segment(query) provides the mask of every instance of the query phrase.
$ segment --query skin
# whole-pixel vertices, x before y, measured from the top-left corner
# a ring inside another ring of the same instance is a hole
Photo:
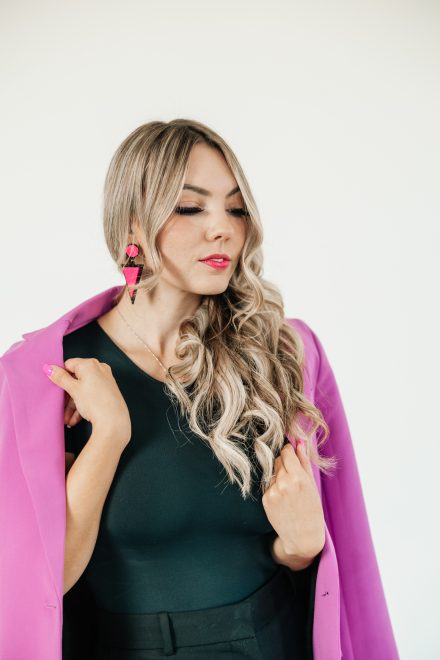
[[[138,291],[133,305],[127,290],[117,306],[127,321],[143,339],[166,367],[179,362],[175,352],[179,326],[184,317],[194,314],[205,294],[220,294],[226,290],[243,248],[246,236],[247,218],[232,213],[232,209],[244,209],[244,201],[239,191],[229,198],[225,196],[237,186],[237,182],[221,154],[205,144],[196,144],[191,151],[187,176],[185,182],[211,191],[211,197],[189,190],[183,190],[176,206],[201,208],[203,212],[190,215],[172,214],[158,236],[158,248],[162,256],[164,267],[160,281],[153,291],[146,294]],[[146,371],[156,378],[164,381],[164,371],[149,352],[143,347],[123,321],[114,307],[98,319],[99,323],[118,344]],[[200,259],[212,253],[227,253],[231,258],[229,266],[222,271],[200,263]],[[134,218],[132,225],[135,242],[142,248],[142,259],[138,255],[137,262],[149,264],[148,250],[144,232]]]
[[[246,217],[231,213],[231,209],[245,208],[240,191],[227,198],[227,194],[238,185],[221,153],[205,144],[197,144],[192,148],[185,184],[190,184],[212,191],[209,197],[188,189],[182,192],[177,206],[202,208],[203,212],[191,215],[172,214],[157,238],[165,267],[155,290],[146,294],[138,292],[133,305],[127,290],[118,305],[125,319],[145,341],[166,367],[178,362],[175,352],[179,326],[184,317],[194,314],[205,294],[220,294],[226,290],[243,248],[246,236]],[[324,516],[310,461],[305,451],[287,443],[275,461],[272,481],[262,500],[268,519],[277,533],[272,549],[274,560],[295,570],[303,568],[309,564],[324,545]],[[116,307],[97,319],[103,328],[141,368],[159,380],[164,380],[164,372],[150,353],[139,342],[121,318]],[[216,270],[198,261],[211,253],[227,253],[232,259],[225,270]],[[141,247],[148,266],[148,251],[145,235],[139,224],[133,221],[134,240]],[[82,419],[70,397],[65,408],[65,423],[73,425]]]
[[[272,546],[272,557],[279,563],[287,566],[293,570],[301,570],[311,564],[315,556],[323,549],[325,542],[325,520],[320,495],[313,474],[312,465],[302,441],[297,441],[295,449],[290,442],[287,442],[274,462],[274,470],[270,486],[262,496],[262,503],[269,521],[278,535]]]

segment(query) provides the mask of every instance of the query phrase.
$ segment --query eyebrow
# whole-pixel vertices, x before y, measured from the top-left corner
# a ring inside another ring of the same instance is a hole
[[[183,189],[188,189],[196,192],[200,194],[208,196],[212,196],[211,192],[203,188],[189,184],[184,184]],[[240,192],[240,190],[239,186],[237,186],[229,192],[226,196],[226,198],[227,198],[238,192]]]

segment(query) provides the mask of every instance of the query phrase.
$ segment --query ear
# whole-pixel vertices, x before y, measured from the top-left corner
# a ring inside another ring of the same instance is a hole
[[[140,224],[138,218],[134,216],[132,216],[130,222],[129,231],[130,235],[133,234],[133,236],[136,242],[139,242],[139,236]]]
[[[133,240],[136,244],[140,246],[141,250],[139,256],[143,256],[144,250],[143,246],[145,245],[145,235],[140,225],[138,218],[132,216],[130,224],[128,240]]]

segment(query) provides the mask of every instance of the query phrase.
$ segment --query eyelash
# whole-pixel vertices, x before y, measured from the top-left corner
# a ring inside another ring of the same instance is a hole
[[[204,210],[197,207],[183,207],[177,206],[175,212],[181,215],[194,215],[201,212]],[[244,216],[249,215],[245,209],[240,208],[231,209],[231,212],[233,212],[233,215]]]

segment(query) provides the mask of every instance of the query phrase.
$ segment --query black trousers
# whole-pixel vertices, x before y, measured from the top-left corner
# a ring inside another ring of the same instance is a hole
[[[198,610],[144,614],[122,614],[110,612],[97,608],[95,660],[142,660],[168,657],[183,660],[278,660],[304,660],[308,658],[302,647],[302,641],[297,639],[293,623],[295,614],[294,600],[295,593],[285,570],[280,567],[271,579],[245,599],[229,605]]]
[[[162,612],[155,614],[117,614],[106,612],[98,608],[87,584],[82,577],[63,598],[63,660],[138,660],[169,657],[181,660],[212,660],[244,658],[255,660],[313,660],[312,639],[316,577],[320,558],[318,554],[311,566],[301,571],[292,572],[281,565],[274,577],[247,598],[231,605],[186,612]]]

